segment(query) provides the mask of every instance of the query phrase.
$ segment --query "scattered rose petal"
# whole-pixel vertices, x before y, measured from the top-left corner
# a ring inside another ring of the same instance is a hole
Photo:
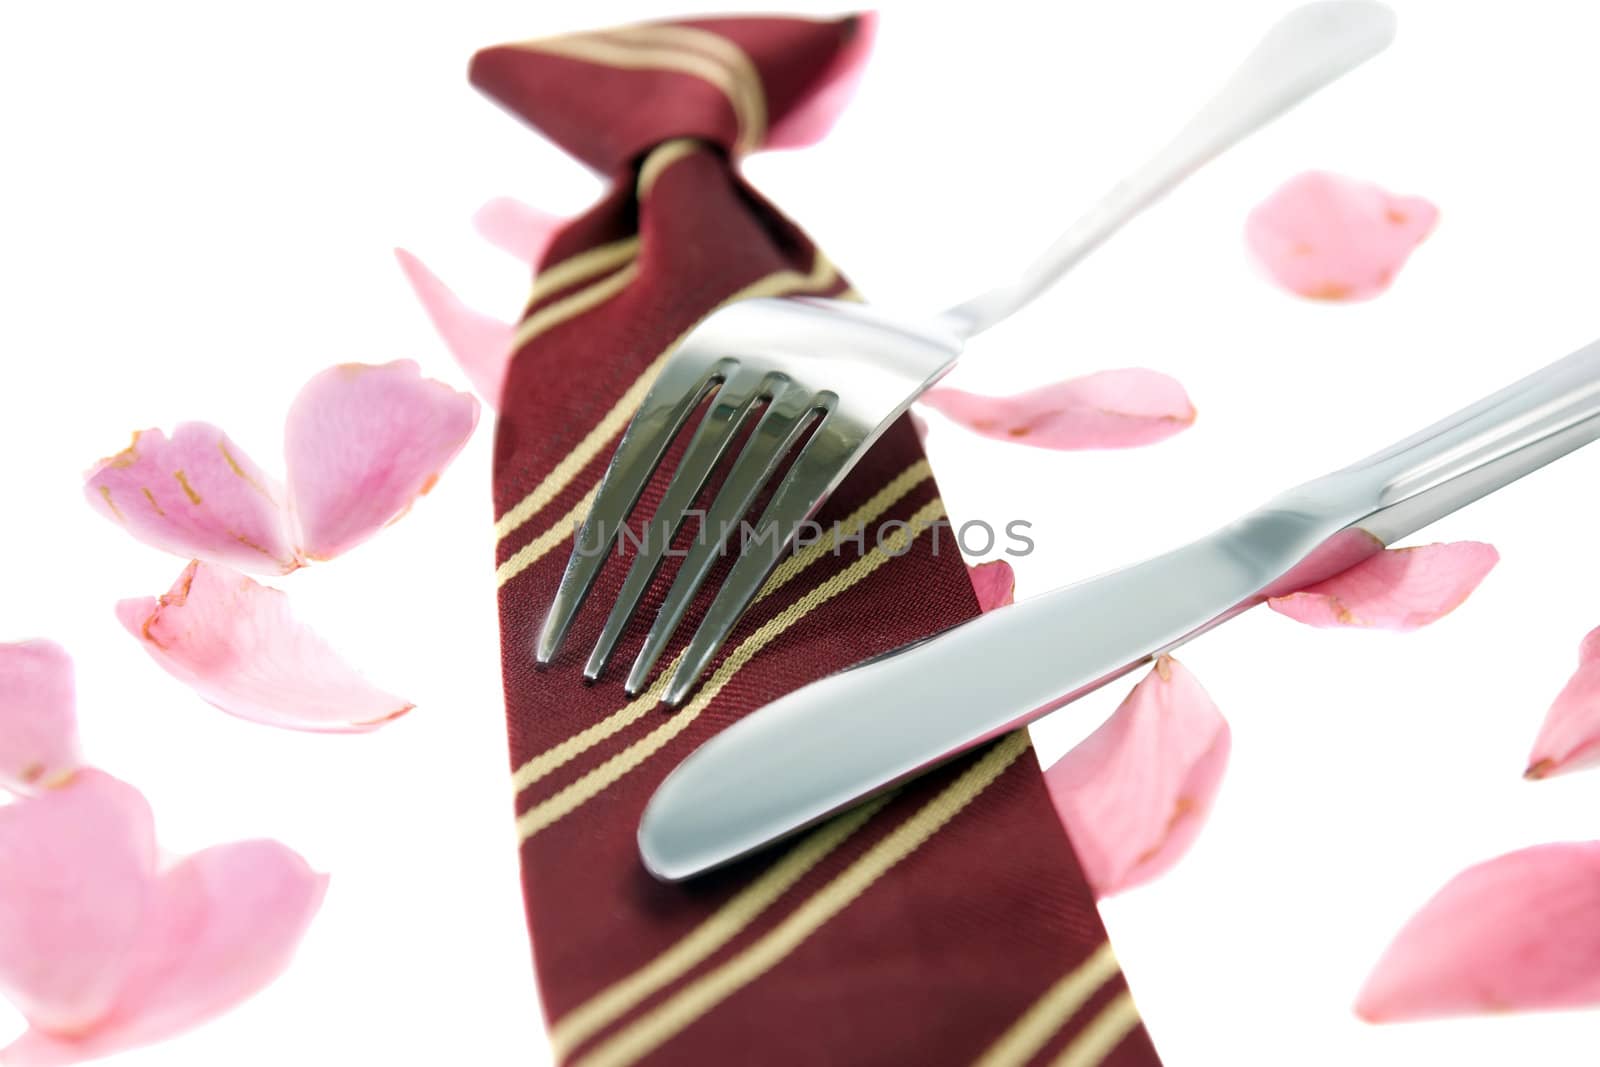
[[[429,319],[477,393],[492,406],[498,406],[511,358],[514,333],[513,325],[470,308],[416,257],[402,248],[394,251],[401,268]]]
[[[233,1007],[264,987],[283,970],[321,901],[327,883],[291,851],[272,841],[249,841],[212,848],[181,860],[161,872],[150,809],[137,790],[96,770],[82,770],[67,783],[0,809],[0,868],[6,873],[0,900],[0,990],[26,1017],[30,1030],[0,1053],[0,1062],[13,1067],[57,1067],[170,1037]]]
[[[1224,774],[1231,743],[1227,722],[1193,675],[1172,658],[1163,656],[1103,725],[1045,772],[1045,781],[1061,821],[1078,853],[1086,878],[1100,898],[1150,880],[1177,862],[1199,833]]]
[[[475,228],[489,242],[530,267],[536,265],[564,220],[557,216],[510,197],[499,197],[486,202],[473,217]],[[406,265],[407,254],[401,252],[403,269],[410,275],[411,270]]]
[[[160,665],[219,709],[245,719],[288,728],[315,731],[352,731],[372,729],[410,710],[413,705],[372,686],[309,629],[292,618],[286,595],[225,568],[197,561],[189,565],[169,593],[159,598],[126,599],[117,605],[117,617]]]
[[[128,449],[95,465],[86,478],[85,493],[91,505],[146,543],[183,557],[198,557],[255,573],[282,574],[302,565],[288,537],[281,489],[217,428],[200,422],[179,425],[170,440],[159,429],[137,433]]]
[[[301,857],[275,841],[254,840],[215,847],[185,858],[159,876],[130,973],[110,1011],[86,1031],[56,1034],[42,1028],[33,1028],[3,1054],[3,1062],[18,1067],[57,1067],[170,1038],[232,1009],[267,986],[285,970],[325,895],[327,878],[311,870]]]
[[[765,147],[774,149],[799,148],[818,142],[828,133],[856,91],[871,51],[877,28],[877,13],[867,12],[856,16],[852,37],[837,54],[818,87],[799,105],[773,123],[765,140]]]
[[[73,664],[65,650],[52,642],[38,640],[12,644],[0,644],[0,789],[20,791],[59,783],[81,765],[76,720]]]
[[[1284,288],[1307,298],[1335,301],[1370,299],[1386,290],[1413,250],[1430,234],[1438,219],[1438,209],[1424,198],[1395,196],[1375,185],[1323,172],[1307,172],[1289,180],[1251,212],[1246,225],[1247,244],[1270,276]]]
[[[299,393],[288,412],[285,435],[287,479],[304,555],[323,561],[345,552],[405,513],[417,496],[426,493],[465,444],[478,420],[478,403],[470,396],[423,376],[415,362],[402,360],[379,366],[355,364],[336,365],[312,378]]]
[[[1176,434],[1193,423],[1196,412],[1181,384],[1163,374],[1141,368],[1104,371],[1007,397],[989,397],[948,388],[935,388],[923,396],[923,403],[983,436],[1046,448],[1064,450],[1123,448],[1153,443]]]
[[[1600,1006],[1600,842],[1547,844],[1513,852],[1470,868],[1455,877],[1407,923],[1382,956],[1357,999],[1356,1013],[1374,1023],[1492,1012],[1563,1009]]]
[[[1299,592],[1268,599],[1272,610],[1306,624],[1318,627],[1360,627],[1407,631],[1430,624],[1460,606],[1497,563],[1499,554],[1491,545],[1475,542],[1452,542],[1389,550],[1373,555],[1353,567]]]
[[[82,770],[67,783],[0,808],[0,940],[0,992],[36,1027],[59,1033],[79,1032],[108,1012],[130,972],[151,889],[157,857],[152,816],[142,796],[131,787],[96,770]]]
[[[283,490],[215,427],[201,423],[181,424],[170,439],[155,429],[137,434],[129,449],[98,464],[88,475],[84,492],[92,505],[144,541],[172,552],[257,573],[288,573],[311,559],[328,559],[357,545],[406,512],[417,496],[426,493],[469,438],[479,415],[475,399],[422,376],[416,363],[399,361],[384,365],[344,364],[326,370],[306,383],[289,410],[285,429],[290,508]],[[291,530],[290,510],[299,531]]]
[[[1267,598],[1283,597],[1302,591],[1332,575],[1337,575],[1386,550],[1383,542],[1370,533],[1357,527],[1347,527],[1320,544],[1285,573],[1270,583],[1263,592]]]
[[[967,567],[981,611],[987,612],[1014,603],[1015,578],[1013,569],[1007,560],[996,560]]]
[[[1580,647],[1579,666],[1550,707],[1530,755],[1526,776],[1531,779],[1541,779],[1559,773],[1600,765],[1600,627],[1586,635]]]

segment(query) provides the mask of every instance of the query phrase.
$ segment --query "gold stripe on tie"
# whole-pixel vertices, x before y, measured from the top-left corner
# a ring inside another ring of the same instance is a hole
[[[640,405],[667,359],[694,327],[690,327],[659,355],[570,453],[558,463],[539,485],[501,517],[495,524],[496,539],[501,541],[531,519],[554,499],[624,428]],[[763,296],[776,296],[822,288],[832,284],[836,277],[836,269],[820,251],[815,251],[811,269],[804,274],[791,269],[776,271],[744,287],[707,312],[707,316],[736,301]]]
[[[677,138],[662,143],[650,152],[641,166],[636,182],[635,199],[642,201],[646,198],[657,179],[674,163],[700,150],[704,145],[692,138]]]
[[[498,567],[496,574],[497,587],[503,586],[547,554],[574,536],[574,531],[584,521],[593,505],[598,489],[597,484],[561,519],[553,526],[526,544]]]
[[[1053,1062],[1052,1067],[1098,1067],[1140,1023],[1140,1018],[1130,993],[1124,990],[1090,1021]]]
[[[848,516],[831,527],[827,537],[818,539],[784,560],[775,568],[761,588],[757,600],[772,594],[826,554],[835,552],[844,542],[864,533],[867,526],[924,481],[931,477],[931,469],[926,459],[921,459],[909,466]]]
[[[518,48],[621,69],[655,70],[694,76],[718,89],[728,101],[738,128],[736,150],[742,153],[757,147],[765,134],[764,108],[741,81],[741,77],[722,60],[679,48],[650,45],[642,40],[637,42],[615,34],[608,36],[596,33],[561,36],[519,43]]]
[[[671,984],[727,944],[881,810],[893,796],[885,794],[834,818],[798,844],[684,938],[643,967],[598,994],[560,1018],[551,1029],[551,1039],[558,1057],[564,1059],[579,1045],[661,989]]]
[[[542,270],[535,276],[525,310],[531,308],[554,293],[609,272],[631,261],[637,254],[640,240],[637,234],[580,252]]]
[[[721,664],[690,701],[652,731],[545,800],[530,808],[517,818],[518,842],[524,842],[573,812],[630,773],[691,725],[729,682],[761,650],[818,607],[857,584],[893,558],[903,554],[912,539],[944,515],[943,502],[937,498],[924,505],[910,518],[908,526],[896,528],[870,552],[812,589],[745,639]]]
[[[756,149],[766,134],[767,114],[764,86],[757,68],[742,48],[729,38],[708,30],[673,24],[644,24],[611,31],[610,36],[649,45],[660,45],[702,55],[725,67],[740,98],[734,111],[742,116],[741,135],[734,150],[740,155]]]
[[[879,878],[922,846],[991,785],[1030,746],[1026,729],[1006,736],[947,787],[859,857],[853,863],[794,910],[764,936],[720,966],[695,981],[574,1062],[574,1067],[620,1067],[637,1062],[713,1009],[726,998],[765,974],[869,889]]]
[[[993,1043],[975,1063],[974,1067],[1018,1067],[1032,1060],[1069,1019],[1103,987],[1105,983],[1119,973],[1119,967],[1109,944],[1103,944],[1072,971],[1056,982],[1028,1008],[1026,1012]]]
[[[543,332],[596,306],[622,290],[638,275],[639,267],[636,257],[639,240],[637,236],[579,254],[543,273],[535,281],[534,295],[529,302],[530,307],[541,299],[541,281],[544,295],[559,290],[587,276],[592,276],[614,265],[623,264],[622,269],[528,316],[517,328],[512,347],[515,352]],[[646,159],[643,170],[657,174],[695,149],[698,144],[687,138],[664,143]],[[545,548],[500,579],[501,585],[544,553]],[[556,491],[566,486],[583,464],[577,464],[557,485]],[[592,493],[585,499],[584,514],[594,498]],[[573,462],[576,452],[567,457],[564,464]],[[503,538],[499,531],[504,519],[497,525],[497,537]],[[643,188],[645,180],[643,171],[639,182]],[[539,540],[550,535],[549,530]]]
[[[767,580],[758,594],[757,602],[772,594],[823,556],[854,536],[932,474],[925,458],[913,464],[886,485],[848,517],[834,524],[827,539],[816,542],[783,561]],[[681,653],[659,675],[649,689],[627,705],[577,734],[523,763],[513,774],[514,789],[519,793],[560,767],[630,725],[658,705],[666,684],[681,657]]]
[[[602,303],[623,290],[639,273],[639,263],[635,257],[613,273],[595,282],[543,307],[524,318],[516,327],[511,348],[514,353],[548,330]]]

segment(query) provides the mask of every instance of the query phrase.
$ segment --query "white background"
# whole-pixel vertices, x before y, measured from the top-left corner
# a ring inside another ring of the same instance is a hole
[[[302,380],[329,362],[417,357],[431,374],[464,384],[402,286],[389,246],[414,247],[485,308],[515,308],[526,279],[471,234],[467,218],[486,197],[511,193],[563,213],[584,208],[597,181],[467,88],[466,57],[488,43],[689,10],[678,3],[8,5],[0,19],[0,134],[7,156],[0,210],[0,502],[0,641],[50,635],[76,654],[89,755],[147,791],[173,850],[258,834],[282,838],[334,876],[327,902],[290,973],[248,1007],[188,1037],[120,1060],[132,1064],[540,1063],[545,1060],[515,878],[491,573],[488,421],[438,489],[401,524],[346,559],[286,579],[298,610],[382,685],[419,702],[413,715],[368,737],[283,733],[221,716],[156,668],[111,617],[115,598],[163,592],[182,568],[91,514],[78,495],[82,470],[137,429],[195,417],[220,423],[265,467],[278,469],[282,411]],[[1195,428],[1160,447],[1115,454],[1058,454],[978,440],[932,418],[931,450],[952,515],[1034,521],[1039,551],[1017,565],[1023,596],[1149,554],[1209,528],[1285,485],[1360,456],[1595,337],[1600,154],[1594,134],[1599,14],[1587,3],[1399,2],[1400,38],[1390,52],[1214,165],[1108,246],[1030,312],[975,344],[953,384],[999,393],[1109,366],[1150,365],[1180,377],[1201,411]],[[1593,1063],[1600,1013],[1369,1028],[1349,1013],[1358,985],[1400,922],[1462,866],[1532,842],[1600,837],[1600,774],[1530,785],[1518,779],[1530,742],[1599,613],[1594,448],[1441,523],[1423,538],[1491,540],[1505,559],[1463,610],[1418,635],[1317,632],[1256,611],[1181,653],[1233,723],[1235,755],[1212,819],[1191,855],[1166,879],[1105,904],[1107,923],[1155,1040],[1170,1067],[1223,1064]],[[941,307],[1016,265],[1173,129],[1286,4],[1126,0],[1062,5],[890,5],[861,95],[824,145],[750,161],[752,179],[805,225],[872,299],[910,309]],[[1325,167],[1435,199],[1443,221],[1389,294],[1368,305],[1322,306],[1291,299],[1254,276],[1241,245],[1244,214],[1284,178]],[[1111,710],[1121,685],[1039,728],[1040,752],[1052,758]]]

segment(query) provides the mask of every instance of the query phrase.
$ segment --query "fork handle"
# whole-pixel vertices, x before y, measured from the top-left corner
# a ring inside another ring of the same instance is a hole
[[[1268,33],[1224,86],[1154,158],[1114,187],[1093,209],[1079,219],[1014,281],[952,307],[940,315],[940,322],[965,339],[978,334],[1031,302],[1116,231],[1207,162],[1304,99],[1383,50],[1393,38],[1395,22],[1392,10],[1373,0],[1319,0],[1290,11]]]

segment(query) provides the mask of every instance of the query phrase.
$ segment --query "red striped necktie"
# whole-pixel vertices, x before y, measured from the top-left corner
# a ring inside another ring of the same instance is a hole
[[[562,230],[544,255],[518,335],[497,431],[494,482],[505,689],[524,891],[543,1003],[563,1064],[988,1064],[1149,1065],[1158,1063],[1108,945],[1096,907],[1048,799],[1024,731],[782,845],[685,886],[656,883],[639,864],[634,833],[646,799],[675,763],[727,724],[812,679],[972,617],[978,604],[949,530],[934,550],[944,505],[910,422],[902,419],[857,467],[817,519],[829,536],[783,563],[689,703],[674,712],[626,695],[616,674],[586,687],[580,670],[628,564],[611,560],[555,665],[535,672],[532,642],[617,438],[676,340],[717,306],[752,295],[847,294],[849,284],[808,238],[739,176],[741,154],[795,137],[864,43],[864,21],[737,18],[640,26],[486,49],[472,63],[473,83],[613,182],[609,194]],[[627,663],[642,642],[642,625],[624,640],[613,662]],[[660,485],[649,489],[638,511],[653,511]],[[702,602],[679,631],[692,634]]]

